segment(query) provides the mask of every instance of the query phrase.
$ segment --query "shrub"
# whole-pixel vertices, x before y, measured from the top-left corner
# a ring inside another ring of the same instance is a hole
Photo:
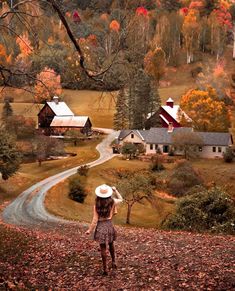
[[[230,148],[226,148],[226,150],[223,154],[223,158],[226,163],[230,163],[232,162],[234,157],[233,150]]]
[[[126,158],[127,159],[133,159],[131,158],[135,157],[137,150],[137,146],[135,144],[129,143],[125,143],[122,148],[121,152]]]
[[[76,178],[70,179],[69,184],[69,197],[73,200],[80,203],[83,203],[87,195],[87,193],[83,184],[77,177]]]
[[[77,169],[77,173],[81,176],[87,176],[89,170],[89,166],[87,165],[82,165],[84,166],[81,166]]]
[[[191,188],[197,185],[202,185],[203,183],[202,179],[201,178],[198,173],[194,170],[190,163],[185,161],[178,161],[177,165],[173,171],[173,173],[170,177],[170,179],[168,183],[168,187],[169,187],[171,193],[179,197],[184,196],[189,190]]]
[[[154,172],[157,171],[161,171],[165,169],[164,165],[163,167],[164,157],[160,155],[156,155],[156,156],[152,158],[152,161],[150,165],[150,170]]]
[[[180,199],[177,203],[176,212],[165,222],[164,227],[171,229],[178,229],[192,231],[198,231],[200,232],[207,231],[215,233],[220,233],[235,234],[235,208],[234,201],[220,188],[215,187],[208,190],[204,190],[195,194]]]

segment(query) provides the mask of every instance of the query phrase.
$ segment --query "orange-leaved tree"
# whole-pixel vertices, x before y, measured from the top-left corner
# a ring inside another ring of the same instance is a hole
[[[148,75],[152,77],[155,82],[156,80],[156,84],[158,87],[160,79],[162,78],[165,72],[166,63],[165,52],[159,47],[154,50],[150,50],[146,55],[144,59],[145,70]]]
[[[37,75],[37,80],[35,86],[35,101],[38,103],[43,103],[47,101],[52,99],[54,95],[60,95],[62,91],[61,86],[61,78],[59,74],[58,76],[54,70],[47,67],[45,67],[42,72]]]
[[[208,87],[207,91],[195,90],[189,90],[186,94],[181,97],[180,104],[181,108],[188,114],[193,121],[193,126],[194,124],[195,129],[203,131],[224,132],[228,131],[230,124],[229,113],[227,108],[223,101],[219,100],[217,96],[216,92],[212,87]]]

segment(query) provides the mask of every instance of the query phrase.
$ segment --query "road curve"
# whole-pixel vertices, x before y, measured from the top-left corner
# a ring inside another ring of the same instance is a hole
[[[21,194],[11,203],[3,210],[2,217],[4,221],[10,224],[29,226],[38,226],[42,224],[55,223],[64,223],[69,222],[61,218],[52,215],[47,212],[44,206],[44,201],[46,192],[52,187],[63,180],[76,173],[79,166],[67,170],[45,179],[32,186],[26,190]],[[111,141],[117,136],[117,132],[107,129],[103,129],[104,132],[108,134],[106,138],[99,144],[98,144],[96,148],[100,153],[100,157],[96,160],[86,164],[92,167],[101,164],[112,158],[114,156],[110,147]]]

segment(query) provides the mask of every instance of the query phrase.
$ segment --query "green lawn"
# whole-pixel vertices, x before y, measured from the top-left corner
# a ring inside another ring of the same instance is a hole
[[[84,204],[77,203],[68,198],[68,181],[62,182],[51,189],[48,193],[45,200],[45,204],[48,211],[56,215],[69,219],[90,222],[92,218],[92,206],[93,208],[95,198],[94,191],[97,186],[104,183],[111,185],[115,185],[115,180],[113,172],[117,168],[138,170],[148,168],[149,164],[148,163],[135,160],[128,161],[124,160],[119,157],[116,157],[111,160],[103,164],[90,169],[87,180],[87,189],[89,194],[87,196]],[[148,227],[159,227],[160,223],[167,215],[173,211],[174,205],[170,202],[166,200],[156,198],[156,205],[153,207],[148,201],[143,204],[135,204],[133,207],[133,211],[131,217],[131,224],[135,226]],[[125,204],[118,207],[118,215],[114,219],[114,223],[124,225],[125,223],[127,209]]]

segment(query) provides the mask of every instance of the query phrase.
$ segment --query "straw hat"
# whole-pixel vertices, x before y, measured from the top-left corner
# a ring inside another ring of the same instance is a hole
[[[105,184],[103,184],[99,186],[95,189],[95,192],[96,196],[103,198],[106,198],[111,197],[113,191],[111,187]]]

